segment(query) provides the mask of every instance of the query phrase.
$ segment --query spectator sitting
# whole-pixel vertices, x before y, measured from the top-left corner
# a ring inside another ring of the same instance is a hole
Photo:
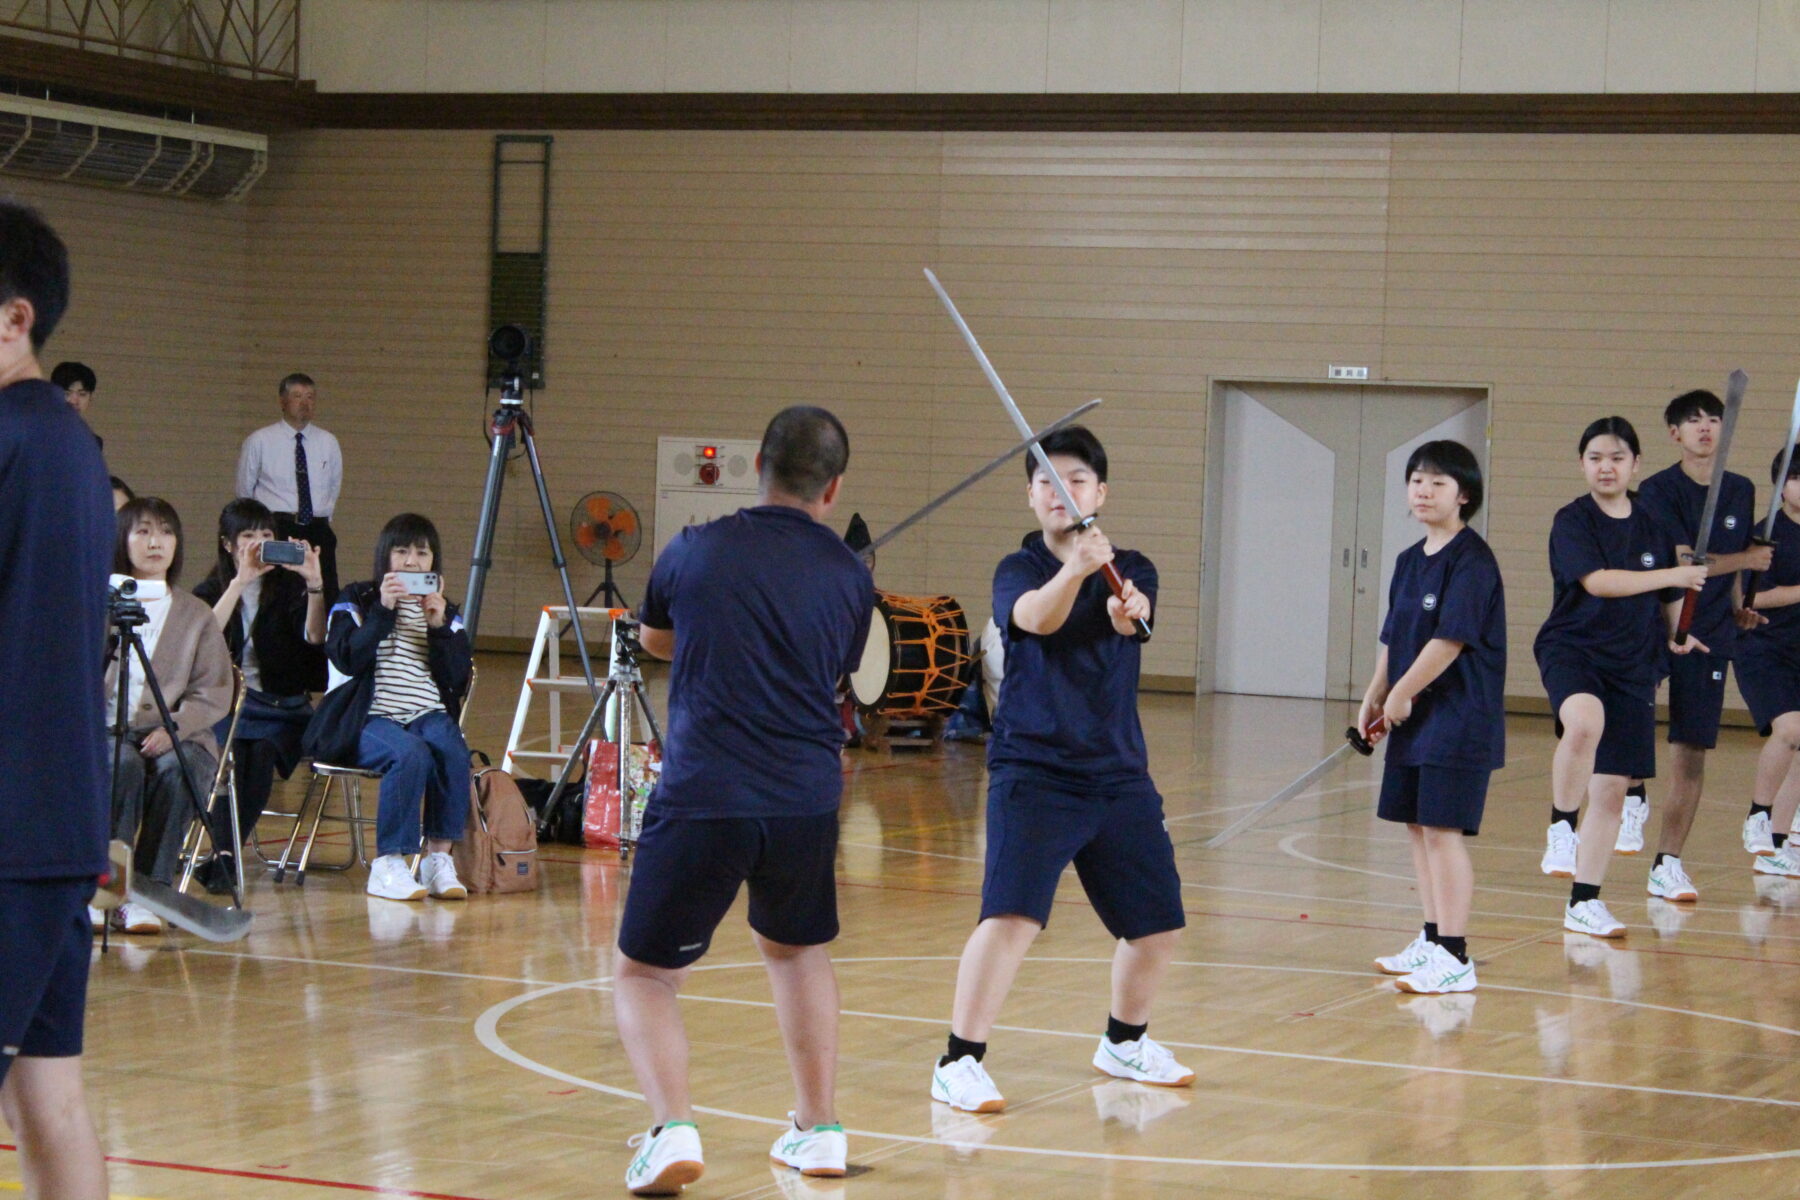
[[[306,560],[291,567],[263,562],[263,546],[275,537],[272,512],[256,500],[238,499],[228,503],[220,513],[216,564],[211,574],[194,588],[194,595],[211,606],[232,657],[241,670],[247,691],[233,747],[240,838],[248,839],[268,801],[276,772],[287,779],[300,759],[302,736],[313,711],[307,693],[325,689],[326,606],[317,550],[301,541]],[[196,874],[210,892],[229,893],[237,875],[232,849],[223,846]],[[223,740],[231,723],[227,717],[214,730]]]
[[[174,508],[161,498],[143,497],[131,500],[117,514],[114,572],[167,585],[163,595],[142,602],[150,620],[138,631],[181,741],[176,747],[162,723],[140,662],[131,661],[125,740],[108,757],[112,780],[113,836],[134,843],[136,869],[153,880],[172,885],[183,841],[194,813],[181,774],[184,768],[201,805],[207,802],[219,750],[212,729],[229,710],[233,687],[229,654],[214,618],[204,603],[174,586],[181,567],[181,523]],[[128,933],[161,932],[161,920],[138,904],[128,903],[118,908],[115,922]],[[119,664],[115,658],[108,662],[105,686],[109,714],[116,712]],[[90,908],[90,919],[98,923],[100,912]]]

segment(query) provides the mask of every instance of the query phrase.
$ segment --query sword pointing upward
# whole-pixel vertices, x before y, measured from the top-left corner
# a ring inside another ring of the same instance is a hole
[[[1755,539],[1757,545],[1772,546],[1776,516],[1782,510],[1782,497],[1792,464],[1795,441],[1800,438],[1800,385],[1797,386],[1788,435],[1781,454],[1780,464],[1774,483],[1774,492],[1767,517],[1760,537]],[[1750,572],[1744,582],[1742,603],[1745,609],[1752,609],[1760,578],[1759,572]]]
[[[1708,563],[1707,549],[1718,502],[1725,478],[1727,458],[1737,419],[1747,387],[1748,376],[1740,369],[1732,372],[1729,378],[1719,442],[1713,457],[1712,473],[1695,541],[1689,561],[1697,566]],[[1685,593],[1673,640],[1678,646],[1687,642],[1701,592],[1697,590],[1690,590]]]
[[[944,306],[1021,435],[1030,441],[1030,448],[1039,465],[1046,473],[1058,497],[1073,520],[1073,529],[1088,529],[1095,521],[1094,515],[1083,515],[1043,448],[1036,440],[1032,428],[1015,403],[967,324],[933,272],[928,267],[923,274]],[[1115,596],[1123,597],[1124,581],[1116,566],[1109,562],[1102,569],[1107,583]],[[1152,630],[1146,620],[1135,618],[1136,641],[1148,642]]]
[[[1373,753],[1374,746],[1384,738],[1387,732],[1386,717],[1376,717],[1366,736],[1353,726],[1346,730],[1345,743],[1280,791],[1246,811],[1225,828],[1203,843],[1204,848],[1217,848],[1244,832],[1269,812],[1306,791],[1334,768],[1353,751],[1365,757]]]

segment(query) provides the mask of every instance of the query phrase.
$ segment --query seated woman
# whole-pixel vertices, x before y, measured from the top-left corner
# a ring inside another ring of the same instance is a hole
[[[229,710],[234,685],[227,646],[207,605],[174,585],[181,568],[181,522],[174,508],[162,499],[140,496],[119,509],[114,571],[140,580],[140,598],[149,620],[138,631],[178,735],[173,742],[162,722],[139,660],[130,661],[125,734],[108,759],[112,771],[113,836],[135,843],[135,870],[154,880],[172,885],[185,835],[194,816],[193,799],[206,804],[220,751],[212,729]],[[115,922],[128,933],[160,933],[161,920],[140,906],[129,902],[116,910]],[[119,662],[110,654],[106,678],[110,714],[116,712]],[[181,777],[184,768],[193,787],[192,798]],[[100,911],[90,909],[90,918],[99,923]]]
[[[379,536],[374,558],[374,580],[347,585],[331,611],[326,651],[333,666],[351,679],[339,688],[356,688],[337,703],[325,702],[307,737],[308,749],[323,754],[325,745],[354,745],[357,765],[382,772],[377,823],[377,859],[372,863],[366,892],[385,899],[464,898],[467,890],[457,877],[449,849],[464,833],[472,787],[468,750],[456,721],[472,675],[472,649],[460,615],[438,587],[422,590],[442,562],[441,541],[433,523],[419,514],[403,513],[389,521]],[[416,879],[405,858],[421,849],[421,799],[423,803],[423,850]]]
[[[318,550],[302,542],[303,562],[290,565],[264,562],[263,547],[274,539],[274,515],[254,499],[235,499],[220,512],[216,564],[211,574],[194,588],[194,595],[211,606],[234,662],[240,667],[247,691],[233,749],[239,836],[247,841],[268,802],[276,773],[288,779],[301,756],[302,737],[313,710],[306,693],[325,690],[326,608]],[[219,846],[213,860],[203,865],[196,874],[210,892],[229,893],[236,874],[233,847]],[[228,733],[229,717],[214,730],[221,741]]]

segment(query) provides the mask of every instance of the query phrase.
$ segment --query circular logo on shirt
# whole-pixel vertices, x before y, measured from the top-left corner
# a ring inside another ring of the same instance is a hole
[[[1655,565],[1655,556],[1653,552],[1646,552],[1641,555],[1641,562],[1643,567],[1650,568]]]
[[[1428,612],[1432,611],[1436,608],[1438,600],[1435,594],[1427,594],[1423,597],[1422,604],[1423,609]]]
[[[1736,515],[1728,515],[1723,518],[1723,527],[1729,530],[1736,528],[1738,523]]]

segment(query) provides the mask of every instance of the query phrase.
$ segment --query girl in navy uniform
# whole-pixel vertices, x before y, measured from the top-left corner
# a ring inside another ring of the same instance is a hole
[[[1631,423],[1616,415],[1593,422],[1583,433],[1577,448],[1590,493],[1563,507],[1555,516],[1549,542],[1554,605],[1535,642],[1535,657],[1557,721],[1559,741],[1553,764],[1553,812],[1541,868],[1546,874],[1575,878],[1564,918],[1565,929],[1603,937],[1622,937],[1626,930],[1597,897],[1615,843],[1628,781],[1655,776],[1655,689],[1664,646],[1675,655],[1708,648],[1695,637],[1678,646],[1669,637],[1685,589],[1702,589],[1708,571],[1704,565],[1674,566],[1674,550],[1667,535],[1627,489],[1640,464],[1640,443]],[[1577,818],[1584,795],[1589,800],[1587,837],[1577,837]]]
[[[1761,817],[1763,829],[1790,830],[1800,799],[1800,770],[1795,769],[1800,742],[1800,454],[1793,459],[1786,481],[1775,480],[1782,466],[1779,453],[1771,465],[1771,477],[1781,488],[1781,507],[1773,529],[1774,554],[1771,568],[1760,578],[1753,604],[1768,621],[1740,637],[1737,664],[1738,683],[1758,730],[1767,740],[1759,759],[1750,820]],[[1785,832],[1768,834],[1772,854],[1755,855],[1752,868],[1759,876],[1800,877],[1800,855]]]
[[[1472,870],[1463,838],[1478,834],[1490,773],[1504,764],[1505,606],[1499,568],[1490,547],[1466,522],[1480,507],[1484,491],[1479,466],[1469,449],[1454,441],[1433,441],[1416,449],[1405,466],[1409,507],[1428,535],[1397,557],[1377,664],[1359,710],[1358,725],[1365,733],[1384,715],[1390,728],[1378,817],[1407,825],[1424,915],[1422,933],[1399,954],[1375,959],[1378,969],[1398,976],[1399,990],[1424,994],[1471,991],[1478,985],[1474,965],[1467,952],[1466,929],[1473,893]]]

